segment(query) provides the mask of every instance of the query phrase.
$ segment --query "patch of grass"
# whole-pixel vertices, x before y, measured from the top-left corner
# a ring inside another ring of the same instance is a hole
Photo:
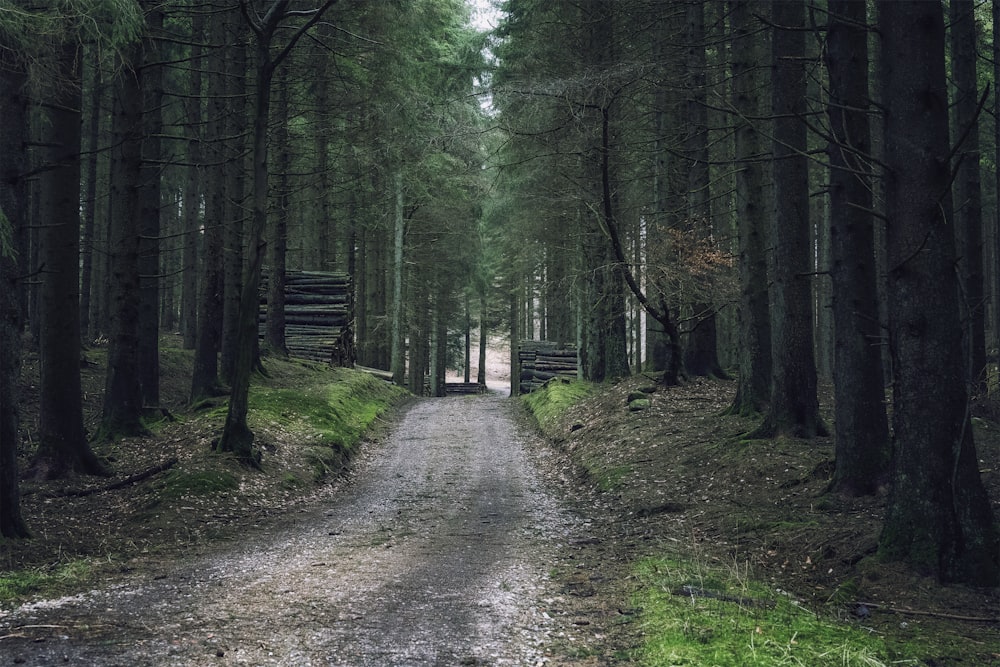
[[[302,486],[303,481],[292,473],[285,473],[281,478],[281,487],[288,490],[295,490]]]
[[[335,472],[343,467],[345,460],[345,454],[336,448],[327,446],[314,446],[306,449],[304,456],[312,471],[314,482],[322,481],[330,472]]]
[[[624,465],[611,465],[599,458],[595,457],[586,457],[583,461],[584,467],[590,477],[603,492],[612,491],[620,487],[624,479],[632,470],[630,466]]]
[[[252,419],[272,425],[278,424],[291,430],[314,434],[312,442],[344,452],[350,452],[373,421],[406,392],[369,374],[352,371],[345,371],[336,374],[337,381],[326,384],[294,388],[255,387],[250,393],[250,410]]]
[[[39,594],[52,595],[75,588],[80,582],[84,582],[91,576],[93,568],[87,560],[74,560],[47,570],[39,569],[28,569],[11,571],[0,573],[0,608],[12,606],[21,602],[30,596]]]
[[[688,665],[725,667],[770,666],[800,666],[877,667],[883,665],[919,664],[916,660],[900,659],[899,651],[888,648],[883,638],[849,622],[842,622],[800,606],[794,600],[750,579],[747,569],[700,565],[668,558],[647,558],[637,565],[635,575],[641,586],[633,601],[640,608],[645,640],[636,657],[639,664],[651,667]]]
[[[218,470],[187,471],[174,470],[170,472],[165,476],[160,494],[161,498],[177,499],[185,496],[204,495],[211,495],[236,490],[239,486],[239,481],[231,472]]]
[[[594,393],[596,387],[592,384],[584,381],[559,378],[546,383],[542,388],[522,397],[522,401],[534,415],[543,431],[548,431],[559,417],[568,409],[580,401]]]

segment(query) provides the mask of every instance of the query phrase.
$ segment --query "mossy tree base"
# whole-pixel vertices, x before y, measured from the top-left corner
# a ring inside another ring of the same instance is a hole
[[[255,434],[245,425],[228,419],[222,436],[215,448],[218,451],[232,454],[240,463],[253,469],[261,470],[261,452],[254,447]]]

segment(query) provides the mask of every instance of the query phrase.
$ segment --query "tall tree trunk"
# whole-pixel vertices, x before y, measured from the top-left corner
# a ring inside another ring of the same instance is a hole
[[[89,54],[87,61],[90,74],[90,94],[87,118],[87,130],[86,189],[83,199],[83,232],[81,244],[81,298],[80,302],[81,320],[81,333],[85,341],[95,339],[91,318],[92,297],[95,287],[93,265],[96,254],[94,241],[96,224],[98,168],[98,161],[100,137],[100,122],[102,114],[103,85],[100,59],[94,54]]]
[[[188,97],[185,101],[187,159],[186,176],[183,199],[183,216],[184,234],[182,263],[181,312],[181,331],[184,349],[195,349],[198,327],[198,260],[202,221],[201,210],[205,189],[202,182],[206,172],[203,164],[202,129],[202,48],[200,43],[204,38],[204,17],[196,11],[192,19],[192,36],[191,59],[188,77]]]
[[[256,50],[256,74],[253,116],[253,200],[251,226],[248,238],[248,265],[241,296],[238,317],[239,326],[232,377],[232,387],[225,426],[219,449],[233,454],[244,463],[254,466],[259,466],[259,454],[253,450],[254,435],[247,424],[250,376],[252,371],[258,333],[259,303],[259,288],[264,257],[266,252],[267,208],[269,192],[268,151],[268,124],[270,116],[270,89],[275,66],[270,51],[270,42],[275,26],[271,26],[266,33],[257,35]]]
[[[61,82],[53,88],[43,109],[44,147],[42,158],[46,167],[39,179],[41,224],[38,233],[41,282],[39,293],[40,401],[40,427],[38,447],[29,472],[38,478],[53,479],[75,472],[100,474],[105,472],[86,440],[83,421],[81,377],[79,298],[80,213],[79,208],[80,181],[81,117],[80,73],[81,49],[76,43],[68,42],[58,46],[56,55]]]
[[[107,372],[100,434],[102,438],[114,438],[120,435],[134,435],[142,432],[143,395],[140,377],[140,221],[142,217],[141,173],[143,129],[143,77],[140,65],[140,45],[129,48],[119,66],[114,87],[111,210],[111,222],[109,236],[111,327],[109,339]]]
[[[834,365],[836,468],[831,489],[850,495],[874,494],[887,480],[891,452],[882,381],[881,343],[875,263],[871,149],[868,82],[869,67],[866,0],[830,0],[826,55],[830,82],[829,117],[833,139],[827,148],[830,162],[830,220],[832,301],[834,325]]]
[[[463,381],[468,384],[471,380],[471,335],[472,321],[470,307],[470,294],[467,289],[463,295],[464,323],[463,329],[464,339]]]
[[[323,13],[336,0],[329,0],[320,8],[316,10],[305,24],[296,30],[277,55],[272,55],[271,48],[274,36],[281,23],[288,15],[288,0],[277,0],[262,18],[249,13],[245,15],[255,33],[255,93],[253,113],[253,194],[251,228],[248,238],[248,264],[240,301],[238,339],[232,377],[232,387],[224,430],[218,446],[221,451],[233,453],[237,459],[248,465],[259,466],[260,457],[253,447],[254,435],[247,424],[250,376],[253,368],[258,339],[259,291],[263,262],[266,251],[267,209],[269,192],[268,153],[268,124],[270,116],[270,90],[275,68],[288,54],[307,29],[322,18]]]
[[[222,334],[220,353],[220,374],[223,381],[232,384],[240,337],[240,312],[246,266],[244,253],[246,209],[244,199],[245,180],[244,173],[244,158],[246,147],[244,137],[247,124],[245,93],[246,85],[247,59],[243,23],[235,7],[227,13],[226,24],[228,38],[225,61],[226,72],[225,135],[223,150],[226,156],[224,171],[223,283]]]
[[[992,263],[993,273],[991,288],[993,310],[991,323],[994,335],[993,346],[1000,350],[1000,169],[994,169],[994,191],[998,200],[994,207],[992,255],[994,259]],[[992,28],[994,37],[992,41],[993,79],[994,138],[994,164],[1000,164],[1000,105],[1000,88],[997,84],[1000,80],[1000,39],[995,38],[1000,32],[1000,2],[992,2]]]
[[[880,0],[878,26],[882,41],[882,97],[884,101],[887,231],[889,271],[889,330],[895,380],[893,394],[893,472],[879,549],[883,559],[903,561],[943,581],[995,586],[1000,582],[998,539],[990,503],[980,477],[969,412],[966,360],[963,356],[950,189],[951,174],[945,65],[945,40],[943,10],[940,2]]]
[[[688,227],[693,230],[697,238],[706,242],[713,237],[710,190],[708,134],[707,79],[707,62],[705,42],[705,3],[701,0],[688,0],[686,7],[686,20],[685,39],[686,44],[687,96],[685,102],[688,129],[685,141],[685,151],[688,168]],[[702,297],[692,303],[692,324],[688,331],[684,354],[684,367],[688,375],[725,377],[718,358],[716,308],[709,299]]]
[[[205,171],[205,212],[196,339],[190,403],[196,404],[206,398],[226,393],[219,379],[219,357],[222,333],[222,319],[219,315],[224,311],[224,292],[223,251],[225,219],[225,164],[227,159],[225,143],[226,105],[222,92],[227,90],[226,66],[227,22],[224,12],[211,16],[208,32],[213,48],[207,59],[209,72],[206,89],[210,92],[206,129],[209,164]]]
[[[770,237],[772,251],[770,300],[772,349],[783,351],[772,358],[771,401],[763,423],[754,433],[754,437],[771,437],[777,435],[808,438],[827,433],[819,414],[813,340],[813,308],[812,304],[808,165],[806,130],[805,4],[804,0],[774,0],[772,20],[775,27],[772,38],[772,87],[774,178],[774,215]]]
[[[521,394],[520,379],[520,361],[519,356],[521,336],[518,314],[520,310],[520,286],[521,278],[520,271],[512,267],[508,274],[508,304],[510,326],[509,347],[510,391],[510,396],[515,397]]]
[[[288,352],[285,340],[285,283],[288,222],[290,214],[290,187],[289,183],[291,164],[288,127],[289,117],[289,92],[288,69],[286,65],[278,75],[275,121],[275,145],[278,151],[276,182],[273,195],[276,203],[276,213],[273,224],[269,227],[268,252],[268,285],[266,326],[264,336],[264,347],[268,354],[287,358]]]
[[[666,266],[669,251],[669,229],[680,229],[680,215],[684,208],[682,184],[687,184],[678,154],[684,140],[682,130],[684,126],[679,100],[671,85],[681,77],[683,59],[675,47],[684,16],[675,9],[658,22],[653,49],[654,58],[661,70],[654,85],[653,97],[654,135],[653,212],[647,225],[647,253],[649,257],[646,275],[648,299],[669,317],[671,308],[676,308],[667,289],[668,278],[661,267]],[[670,385],[679,382],[683,363],[681,342],[678,333],[671,333],[658,316],[646,317],[646,357],[649,370],[663,372],[663,384]]]
[[[18,464],[18,448],[20,441],[19,379],[21,374],[21,346],[23,326],[20,298],[25,289],[22,277],[28,273],[19,264],[19,240],[26,233],[29,208],[25,175],[27,171],[26,147],[30,138],[28,107],[27,75],[24,63],[0,61],[0,90],[4,91],[0,101],[0,156],[0,211],[4,212],[0,224],[0,539],[28,537],[30,533],[21,512]]]
[[[739,236],[738,264],[740,279],[740,296],[738,321],[740,333],[738,387],[730,413],[749,416],[763,413],[770,399],[770,381],[772,362],[767,266],[766,214],[762,140],[752,118],[759,117],[761,112],[759,60],[756,19],[752,15],[756,8],[749,0],[737,0],[732,4],[733,102],[740,115],[735,119],[736,197],[737,221]]]
[[[391,369],[394,383],[403,386],[405,370],[405,363],[403,309],[404,243],[403,176],[401,171],[397,171],[394,177],[393,239],[392,290],[391,312],[389,326],[391,333]]]
[[[627,349],[626,305],[625,296],[625,272],[624,250],[616,261],[606,261],[605,292],[601,299],[607,304],[605,329],[606,337],[604,342],[605,378],[616,378],[627,377],[630,373],[630,368]],[[610,110],[605,108],[602,126],[601,157],[601,177],[603,222],[601,227],[618,229],[616,193],[618,189],[616,166],[613,160],[611,141]],[[605,254],[611,260],[615,257],[607,250],[608,242],[604,238]]]
[[[141,170],[138,262],[139,284],[138,370],[143,405],[153,408],[160,407],[159,319],[161,270],[160,265],[161,207],[162,135],[163,129],[164,69],[160,52],[164,17],[162,5],[151,0],[143,0],[149,34],[143,44],[141,77],[143,98],[142,117],[142,159]]]
[[[587,189],[584,195],[590,202],[581,204],[580,221],[582,226],[583,262],[590,276],[585,281],[586,299],[584,334],[580,349],[580,361],[585,379],[597,381],[629,375],[626,340],[623,259],[615,254],[607,239],[608,229],[615,228],[616,158],[611,140],[611,131],[613,96],[606,86],[595,86],[583,114],[589,136],[584,138],[584,159],[580,162]],[[586,28],[583,56],[589,75],[599,79],[614,61],[614,4],[609,0],[598,0],[583,9]]]
[[[969,361],[969,381],[974,393],[978,394],[985,390],[986,373],[985,308],[983,249],[982,195],[980,168],[979,103],[977,63],[977,46],[978,40],[974,0],[950,0],[950,21],[951,61],[954,96],[952,103],[955,135],[953,141],[958,144],[955,155],[956,178],[954,182],[955,228],[964,307],[963,315],[966,353]]]
[[[485,287],[484,285],[479,294],[479,310],[480,314],[479,323],[478,371],[477,372],[477,383],[481,385],[485,386],[487,379],[487,371],[486,367],[487,361],[488,336],[487,315],[487,307]]]

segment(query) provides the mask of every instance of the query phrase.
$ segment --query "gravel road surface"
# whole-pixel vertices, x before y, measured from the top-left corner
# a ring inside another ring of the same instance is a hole
[[[492,395],[414,400],[384,443],[372,447],[356,464],[352,481],[330,500],[265,531],[257,531],[210,554],[187,558],[165,570],[138,575],[77,596],[28,604],[0,617],[0,664],[51,665],[225,665],[368,666],[545,665],[545,646],[562,631],[547,611],[553,594],[547,576],[574,521],[544,482],[545,452],[517,422],[510,399]]]

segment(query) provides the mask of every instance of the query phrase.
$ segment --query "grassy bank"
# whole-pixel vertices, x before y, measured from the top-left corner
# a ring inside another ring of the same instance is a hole
[[[682,387],[652,391],[647,409],[629,410],[630,396],[650,386],[650,378],[637,377],[613,384],[553,383],[521,400],[534,413],[545,436],[567,456],[611,515],[607,521],[611,534],[595,533],[595,586],[612,599],[590,607],[610,609],[604,614],[591,610],[592,646],[601,647],[607,635],[619,644],[602,650],[608,663],[650,666],[760,666],[1000,665],[1000,599],[997,591],[942,586],[899,565],[880,563],[875,556],[885,496],[854,499],[835,497],[826,492],[833,469],[833,442],[829,439],[744,442],[738,438],[754,425],[744,417],[723,415],[735,388],[732,382],[692,380]],[[995,425],[978,424],[977,443],[982,460],[996,461],[1000,450]],[[1000,494],[997,474],[986,464],[983,477],[995,501]]]
[[[22,511],[34,536],[29,540],[0,541],[0,609],[31,597],[75,592],[98,578],[134,569],[144,562],[169,561],[183,553],[257,529],[334,490],[346,467],[361,445],[378,430],[379,418],[407,396],[407,392],[366,373],[293,360],[266,359],[265,374],[255,376],[251,385],[249,423],[262,454],[262,470],[251,470],[213,449],[225,421],[226,397],[191,408],[186,405],[192,354],[173,345],[173,338],[165,338],[161,394],[170,418],[151,424],[151,435],[93,445],[114,473],[110,478],[80,477],[51,482],[28,481],[22,482]],[[84,373],[85,413],[91,426],[98,417],[104,369],[101,351],[92,351]],[[36,369],[29,358],[25,371],[25,385],[31,387]],[[28,400],[23,409],[30,417],[36,408]],[[24,466],[32,453],[28,447],[22,453]]]

